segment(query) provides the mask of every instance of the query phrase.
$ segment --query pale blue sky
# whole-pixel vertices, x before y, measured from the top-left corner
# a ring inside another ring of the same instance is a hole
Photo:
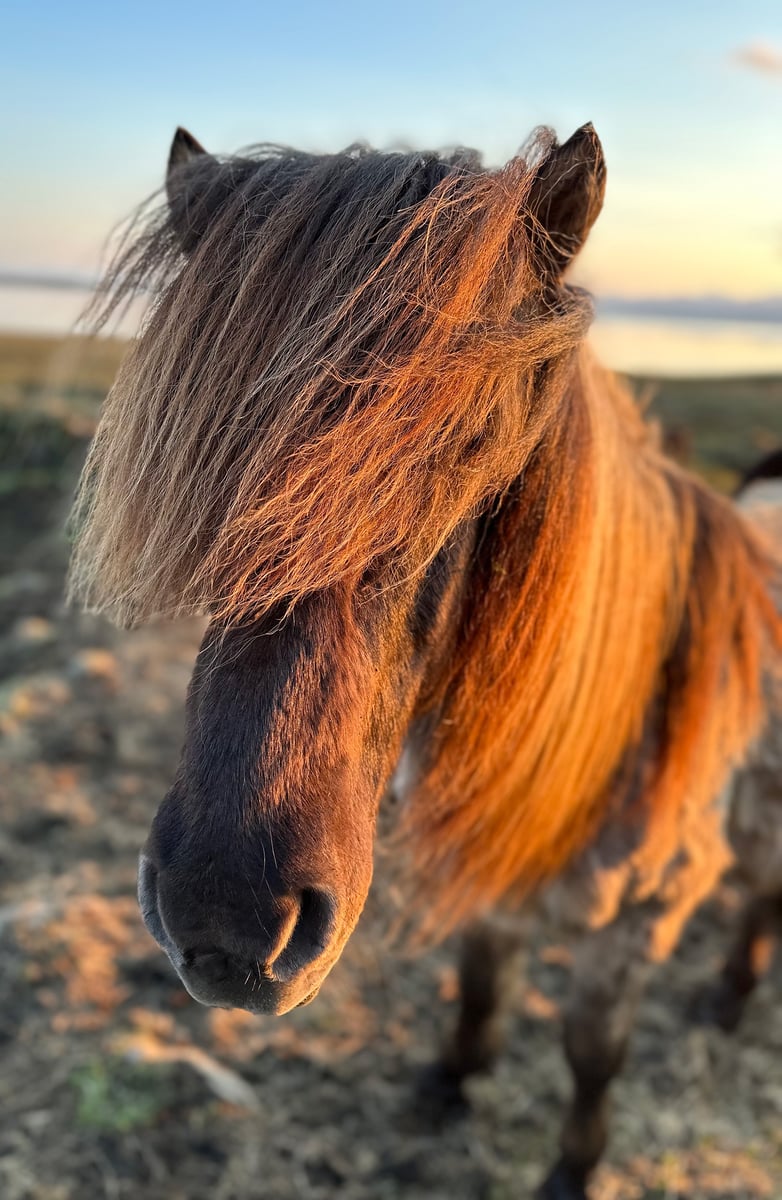
[[[0,40],[0,158],[3,174],[3,219],[0,225],[0,267],[91,271],[109,228],[160,181],[174,125],[185,124],[211,149],[227,151],[256,140],[288,141],[312,149],[334,149],[360,137],[382,146],[402,142],[430,146],[460,142],[477,145],[492,163],[509,156],[537,123],[552,123],[563,136],[592,119],[604,141],[609,167],[608,203],[582,267],[582,276],[599,291],[642,294],[719,292],[744,296],[782,292],[782,5],[778,0],[630,3],[447,3],[435,0],[379,6],[354,3],[133,3],[29,3],[6,5]]]

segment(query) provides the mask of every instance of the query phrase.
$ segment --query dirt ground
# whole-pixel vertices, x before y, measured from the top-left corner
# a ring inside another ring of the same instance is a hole
[[[180,737],[183,697],[200,631],[194,622],[124,633],[64,610],[61,589],[68,550],[62,525],[88,429],[71,408],[30,415],[21,442],[5,410],[0,520],[0,1197],[4,1200],[446,1200],[525,1200],[553,1158],[568,1082],[560,1048],[559,1010],[567,991],[569,950],[538,929],[526,977],[518,981],[506,1055],[493,1076],[472,1083],[470,1114],[446,1124],[415,1100],[415,1076],[431,1058],[455,1010],[454,945],[412,962],[388,948],[390,919],[400,906],[381,852],[368,909],[346,953],[315,1003],[278,1020],[202,1008],[190,999],[142,926],[135,902],[135,859],[154,811],[170,780]],[[742,893],[731,882],[693,922],[675,959],[658,974],[642,1007],[629,1061],[617,1086],[611,1155],[593,1185],[594,1200],[750,1200],[782,1197],[782,971],[779,964],[753,1000],[744,1026],[734,1038],[687,1024],[689,996],[717,969]]]

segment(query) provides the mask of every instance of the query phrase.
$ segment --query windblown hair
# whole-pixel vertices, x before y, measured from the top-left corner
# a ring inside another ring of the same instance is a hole
[[[683,811],[705,811],[764,720],[764,678],[778,670],[782,628],[768,589],[780,569],[729,503],[661,456],[654,428],[646,427],[625,389],[584,351],[579,357],[555,427],[531,459],[513,494],[504,500],[483,549],[482,568],[473,581],[475,600],[457,661],[440,694],[442,718],[431,741],[429,760],[412,816],[423,874],[451,883],[435,900],[428,923],[458,920],[503,895],[518,898],[558,873],[591,840],[606,820],[625,821],[635,830],[638,894],[657,885],[661,869],[676,853]]]
[[[534,175],[521,159],[499,172],[482,172],[470,151],[446,161],[432,156],[373,153],[359,149],[320,158],[266,147],[255,160],[228,161],[210,188],[224,198],[189,257],[183,260],[174,214],[166,206],[118,260],[108,281],[108,310],[142,285],[160,293],[143,335],[132,349],[112,390],[89,457],[75,515],[80,535],[72,571],[73,591],[91,607],[110,610],[123,623],[206,609],[215,617],[236,621],[360,574],[379,557],[394,555],[400,574],[419,571],[465,518],[514,480],[540,438],[558,390],[538,378],[576,345],[590,315],[583,296],[563,293],[556,312],[536,281],[518,218]]]
[[[151,213],[121,253],[105,286],[104,316],[141,286],[154,294],[154,305],[107,401],[76,502],[72,594],[126,623],[203,609],[224,622],[243,622],[341,582],[356,583],[376,562],[393,563],[397,579],[419,576],[463,521],[484,513],[485,527],[465,624],[448,677],[432,687],[429,707],[440,715],[405,819],[440,915],[452,920],[553,874],[589,839],[609,809],[628,811],[643,798],[649,819],[666,829],[685,799],[713,793],[759,724],[764,653],[781,635],[767,591],[771,562],[734,510],[664,458],[625,391],[594,365],[582,344],[591,311],[585,295],[546,275],[545,236],[529,201],[552,141],[541,132],[525,154],[498,171],[484,170],[472,151],[445,157],[352,149],[335,156],[311,156],[273,147],[211,165],[202,236],[183,248],[174,207]]]

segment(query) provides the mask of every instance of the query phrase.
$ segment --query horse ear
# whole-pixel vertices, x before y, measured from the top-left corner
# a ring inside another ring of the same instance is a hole
[[[531,188],[528,206],[536,220],[541,254],[545,262],[555,275],[560,276],[580,250],[601,210],[605,191],[606,169],[602,146],[592,124],[581,126],[561,147],[555,144],[541,164]]]
[[[218,175],[218,164],[216,159],[208,153],[195,137],[182,127],[177,127],[169,153],[166,177],[166,189],[173,227],[185,253],[193,252],[206,230],[211,216],[222,198],[222,189],[214,186]]]
[[[187,163],[198,157],[207,153],[201,143],[187,130],[179,125],[175,132],[170,149],[168,161],[168,176],[170,177],[173,168]]]

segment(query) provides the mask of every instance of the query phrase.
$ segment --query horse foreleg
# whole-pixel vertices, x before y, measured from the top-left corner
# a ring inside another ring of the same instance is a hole
[[[456,1024],[446,1041],[439,1059],[425,1074],[420,1086],[426,1094],[437,1093],[441,1099],[464,1104],[462,1084],[468,1076],[490,1070],[502,1048],[509,996],[513,980],[519,969],[524,938],[522,919],[501,924],[491,918],[471,925],[463,935],[459,963],[459,1009]]]
[[[738,933],[716,984],[702,992],[695,1005],[695,1015],[701,1020],[715,1024],[727,1032],[732,1032],[738,1027],[748,999],[769,968],[773,957],[776,938],[782,936],[782,892],[775,895],[754,897],[743,910]]]
[[[590,935],[579,946],[574,965],[571,996],[565,1015],[564,1046],[573,1081],[573,1092],[560,1140],[560,1157],[538,1194],[546,1200],[585,1200],[587,1181],[603,1153],[608,1140],[609,1090],[612,1081],[622,1066],[638,1003],[650,970],[644,929],[620,918],[610,926]]]

